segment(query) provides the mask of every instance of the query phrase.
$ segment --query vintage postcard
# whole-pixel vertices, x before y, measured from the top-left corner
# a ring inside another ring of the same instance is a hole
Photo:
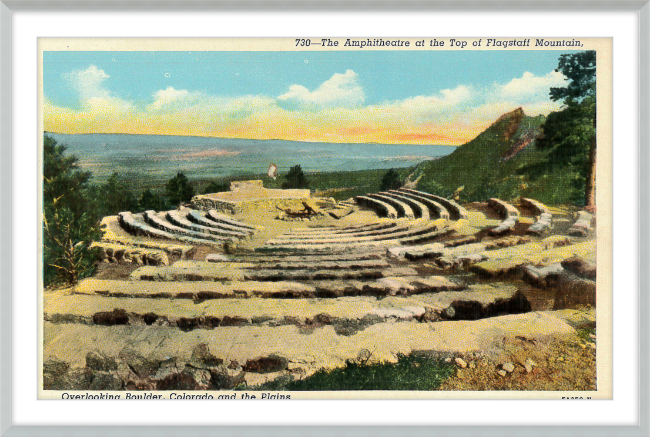
[[[41,192],[40,399],[385,399],[482,398],[611,399],[611,97],[612,39],[574,38],[447,38],[115,39],[39,39],[39,100]]]

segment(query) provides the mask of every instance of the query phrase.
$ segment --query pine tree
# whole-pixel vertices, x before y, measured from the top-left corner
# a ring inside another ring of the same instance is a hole
[[[101,232],[99,228],[97,214],[89,207],[88,184],[92,173],[82,171],[79,167],[77,156],[65,156],[66,147],[58,144],[51,138],[46,136],[44,140],[43,173],[43,277],[45,286],[56,283],[74,284],[79,279],[93,272],[97,256],[96,251],[90,249],[91,242],[100,238]]]

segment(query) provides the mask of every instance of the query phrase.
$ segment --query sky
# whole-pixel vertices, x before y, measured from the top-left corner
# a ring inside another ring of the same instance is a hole
[[[116,133],[205,136],[228,138],[273,139],[325,142],[459,145],[471,140],[504,113],[522,107],[527,115],[545,115],[560,108],[560,103],[549,100],[549,88],[565,86],[565,76],[555,71],[561,51],[508,51],[364,51],[310,52],[113,52],[109,51],[93,52],[48,51],[43,56],[44,125],[46,131],[61,133]]]

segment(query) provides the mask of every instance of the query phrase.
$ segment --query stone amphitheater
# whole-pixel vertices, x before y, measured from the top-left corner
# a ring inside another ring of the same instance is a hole
[[[540,337],[575,333],[575,327],[595,322],[595,243],[592,217],[585,212],[548,207],[530,198],[508,203],[499,199],[461,206],[452,200],[410,189],[391,190],[339,202],[326,198],[310,198],[308,190],[265,190],[258,180],[233,186],[231,192],[194,197],[191,205],[170,211],[123,212],[103,219],[104,238],[95,245],[101,249],[103,260],[94,276],[69,289],[44,291],[43,360],[43,387],[47,390],[213,390],[254,387],[281,378],[288,381],[308,377],[320,369],[343,367],[347,361],[395,362],[400,354],[421,353],[447,357],[470,352],[486,352],[505,336]]]

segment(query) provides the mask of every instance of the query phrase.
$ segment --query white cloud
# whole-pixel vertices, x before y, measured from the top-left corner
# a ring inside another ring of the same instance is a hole
[[[495,91],[498,97],[509,100],[517,100],[529,102],[534,101],[549,100],[549,92],[551,87],[562,87],[566,85],[565,78],[561,72],[553,71],[543,76],[535,76],[533,73],[525,72],[522,77],[513,79],[505,85],[495,85]]]
[[[105,71],[98,68],[94,65],[90,65],[86,70],[76,70],[70,73],[63,74],[64,79],[79,93],[79,98],[82,106],[88,110],[93,112],[112,111],[120,110],[121,111],[133,109],[133,103],[114,96],[104,86],[104,82],[110,77]]]
[[[79,94],[82,101],[86,101],[91,98],[96,97],[109,97],[109,92],[103,86],[104,81],[110,77],[107,73],[93,65],[90,65],[86,70],[76,70],[70,73],[62,75]]]
[[[290,86],[288,92],[278,97],[279,102],[288,108],[295,109],[307,109],[314,110],[339,107],[350,108],[359,107],[365,100],[365,94],[361,86],[358,81],[358,74],[351,70],[347,70],[344,74],[336,73],[329,79],[321,84],[316,90],[310,91],[304,86],[295,84]]]

